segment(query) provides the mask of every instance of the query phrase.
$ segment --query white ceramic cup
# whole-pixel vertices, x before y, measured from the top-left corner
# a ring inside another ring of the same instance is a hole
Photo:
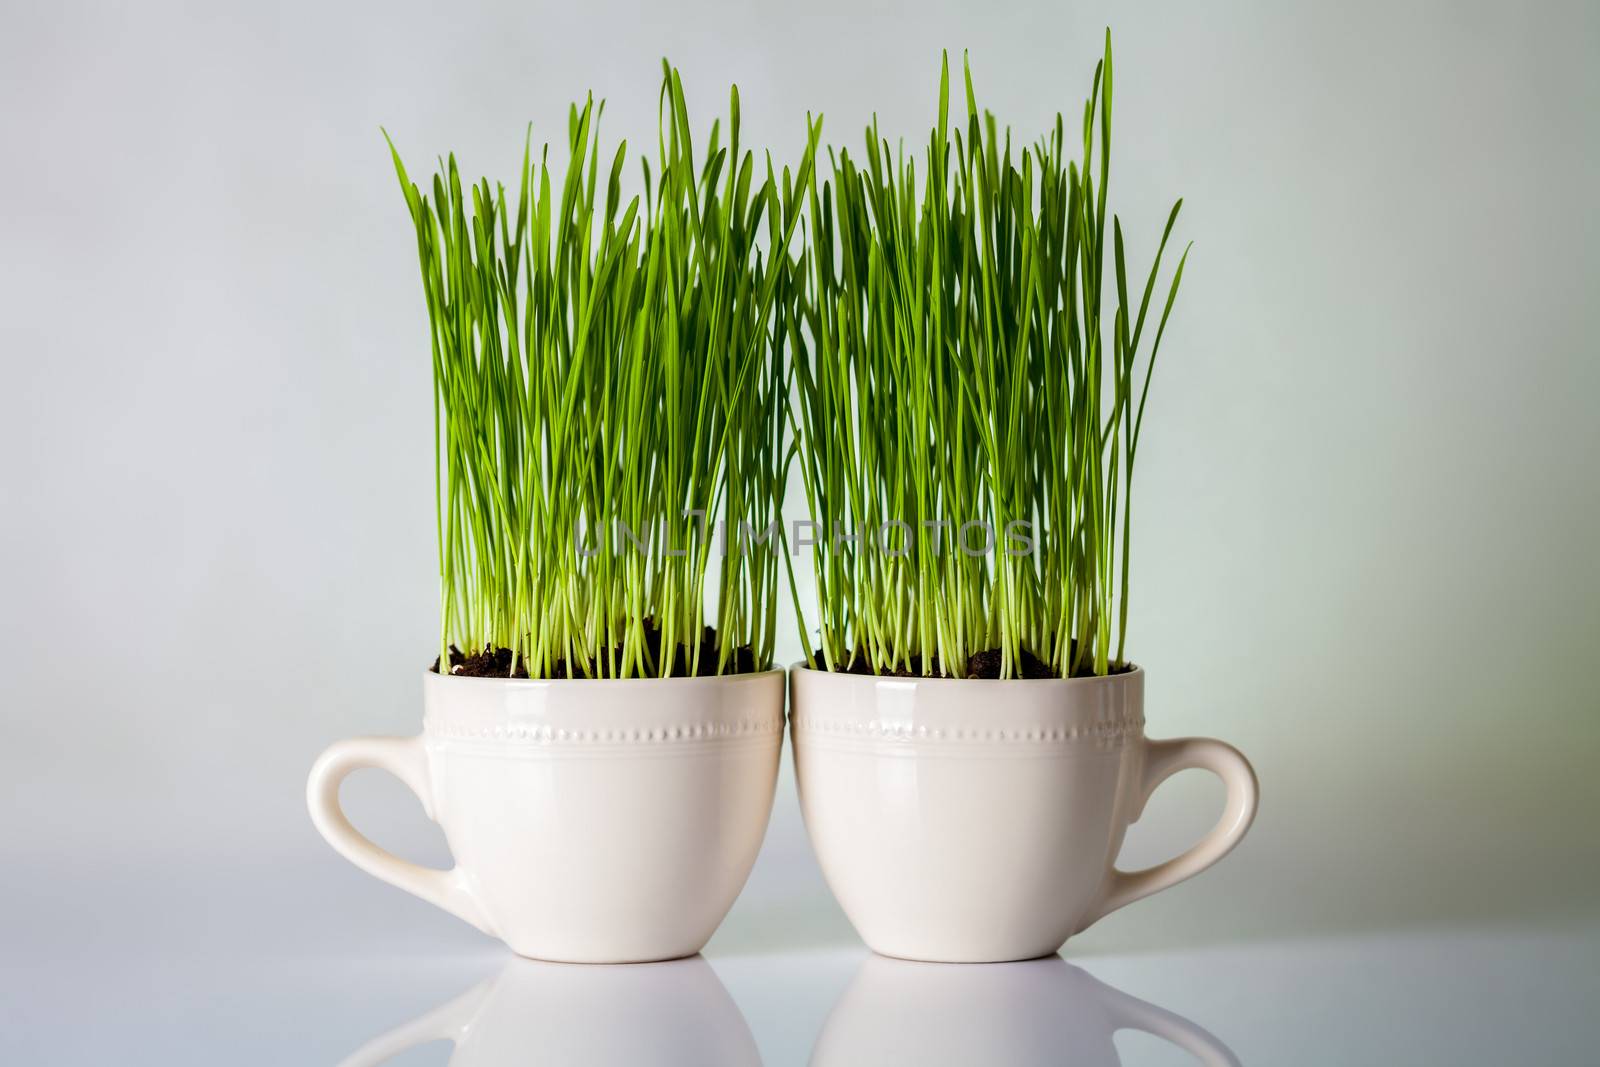
[[[553,961],[601,963],[664,960],[696,954],[719,925],[748,877],[770,816],[782,743],[784,674],[777,670],[756,674],[658,680],[519,680],[424,676],[424,732],[413,738],[355,738],[335,743],[316,761],[307,786],[308,806],[316,828],[337,851],[363,870],[445,909],[505,942],[520,955]],[[338,786],[349,773],[364,766],[388,770],[415,791],[428,815],[442,827],[456,864],[449,871],[427,868],[394,857],[354,830],[338,804]]]
[[[902,679],[816,671],[799,666],[791,674],[791,729],[803,817],[823,874],[850,921],[871,948],[885,955],[925,961],[986,962],[1026,959],[1056,953],[1069,937],[1114,910],[1195,875],[1225,856],[1248,830],[1257,809],[1258,787],[1252,767],[1236,749],[1210,739],[1148,740],[1143,736],[1143,670],[1100,678],[1038,680]],[[1186,768],[1205,768],[1222,778],[1228,795],[1218,825],[1189,851],[1151,869],[1125,873],[1113,866],[1128,828],[1162,780]]]
[[[637,1067],[644,1064],[694,1065],[698,1067],[760,1067],[760,1056],[747,1023],[706,960],[695,958],[629,967],[581,967],[518,959],[509,960],[498,974],[451,1001],[367,1043],[344,1060],[340,1067],[374,1067],[416,1046],[445,1039],[452,1043],[451,1067],[519,1067],[528,1063],[579,1064],[589,1067]]]
[[[964,1067],[979,1064],[1031,1067],[1069,1063],[1079,1067],[1112,1067],[1121,1063],[1114,1041],[1115,1033],[1128,1029],[1148,1033],[1181,1048],[1207,1067],[1238,1067],[1238,1059],[1224,1043],[1194,1022],[1106,985],[1058,957],[983,967],[953,967],[872,956],[862,964],[853,982],[831,1012],[809,1059],[812,1067],[848,1067],[869,1064],[879,1067]]]

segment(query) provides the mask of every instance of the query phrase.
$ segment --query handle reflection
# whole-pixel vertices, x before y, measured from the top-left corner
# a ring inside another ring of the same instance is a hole
[[[1112,1038],[1119,1029],[1141,1030],[1180,1046],[1209,1067],[1238,1067],[1238,1059],[1219,1039],[1189,1020],[1112,988],[1058,957],[1006,964],[933,964],[870,956],[831,1013],[812,1051],[812,1067],[873,1064],[936,1067],[942,1065],[1005,1064],[1011,1067],[1064,1063],[1112,1067],[1121,1063]]]

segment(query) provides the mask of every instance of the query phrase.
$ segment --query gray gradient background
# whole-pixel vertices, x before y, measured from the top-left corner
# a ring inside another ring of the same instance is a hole
[[[829,141],[855,145],[874,107],[887,134],[921,141],[936,108],[939,48],[970,48],[981,101],[1026,136],[1080,107],[1105,24],[1115,29],[1118,70],[1113,199],[1144,262],[1172,197],[1186,197],[1180,236],[1195,240],[1141,450],[1130,646],[1148,669],[1152,735],[1214,734],[1240,746],[1259,768],[1264,804],[1252,836],[1218,869],[1104,922],[1072,944],[1076,956],[1297,944],[1315,938],[1592,923],[1600,907],[1600,779],[1600,552],[1600,243],[1600,9],[1593,5],[1016,5],[769,4],[660,6],[495,4],[22,5],[8,2],[0,39],[0,351],[5,359],[0,698],[0,952],[15,992],[8,1024],[63,1026],[72,988],[116,960],[119,990],[180,1030],[191,1004],[162,978],[181,965],[227,989],[225,960],[284,950],[331,961],[370,951],[443,959],[485,946],[467,926],[356,872],[316,838],[302,807],[303,778],[318,750],[342,735],[415,732],[436,622],[429,372],[412,237],[377,126],[386,125],[414,167],[453,148],[468,174],[509,175],[530,119],[537,139],[563,139],[567,101],[588,88],[607,99],[606,132],[651,144],[660,56],[681,65],[694,113],[707,125],[739,83],[748,141],[793,154],[808,110],[824,112]],[[857,944],[810,857],[787,765],[765,849],[711,956]],[[398,783],[362,774],[344,792],[357,823],[403,855],[443,863],[443,842]],[[1150,862],[1192,840],[1216,816],[1221,788],[1189,774],[1159,792],[1124,859]],[[799,655],[785,608],[782,657]]]

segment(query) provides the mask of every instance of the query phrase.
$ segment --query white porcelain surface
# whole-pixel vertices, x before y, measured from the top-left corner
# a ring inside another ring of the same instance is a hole
[[[753,1035],[723,984],[702,957],[633,966],[591,967],[512,959],[497,974],[452,1001],[371,1041],[342,1061],[340,1067],[374,1067],[418,1045],[445,1039],[452,1043],[451,1067],[510,1067],[529,1063],[580,1064],[590,1067],[637,1067],[648,1064],[694,1067],[759,1067],[761,1060]]]
[[[1105,678],[1009,681],[881,678],[797,669],[791,673],[791,723],[797,780],[806,828],[828,884],[861,937],[879,953],[913,960],[980,962],[1026,959],[1055,953],[1070,936],[1114,910],[1198,873],[1232,850],[1254,819],[1258,790],[1252,767],[1234,748],[1210,739],[1148,740],[1143,735],[1143,670]],[[1227,786],[1225,812],[1216,827],[1192,849],[1154,868],[1129,873],[1113,866],[1127,830],[1159,783],[1180,770],[1199,767],[1217,773]]]
[[[819,1034],[810,1062],[813,1067],[966,1067],[977,1063],[1012,1067],[1053,1067],[1067,1061],[1078,1067],[1116,1067],[1121,1061],[1112,1038],[1120,1030],[1141,1030],[1178,1046],[1207,1067],[1237,1067],[1238,1059],[1217,1037],[1187,1019],[1105,985],[1058,956],[983,967],[954,967],[874,956],[865,961]]]
[[[424,732],[415,738],[357,738],[335,743],[318,759],[308,782],[308,804],[316,827],[340,854],[371,874],[436,904],[504,941],[521,956],[568,962],[631,962],[688,957],[701,949],[739,894],[759,850],[773,801],[783,730],[783,672],[667,680],[557,681],[424,677]],[[342,778],[361,766],[387,769],[410,787],[445,834],[456,865],[446,872],[402,861],[373,844],[352,827],[337,803]]]

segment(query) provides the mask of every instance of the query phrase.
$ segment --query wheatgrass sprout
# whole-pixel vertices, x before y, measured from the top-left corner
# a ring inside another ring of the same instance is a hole
[[[696,156],[680,76],[664,62],[656,159],[642,161],[644,193],[623,203],[626,143],[603,151],[598,129],[604,104],[571,107],[565,176],[525,145],[521,171],[511,190],[485,181],[464,187],[452,155],[424,190],[411,182],[397,151],[393,160],[412,216],[430,325],[435,395],[436,491],[441,597],[440,663],[460,672],[559,677],[658,677],[766,669],[773,658],[779,543],[732,536],[777,522],[786,467],[784,345],[792,306],[789,243],[802,215],[795,189],[808,187],[817,129],[795,174],[777,175],[740,146],[739,101],[733,90],[726,147],[715,124],[703,154]],[[714,591],[706,588],[711,553],[727,543]],[[707,593],[714,594],[714,637],[707,630]]]
[[[808,278],[790,320],[797,416],[793,423],[808,507],[824,532],[811,559],[818,593],[822,667],[892,673],[999,676],[1106,674],[1124,668],[1133,473],[1151,373],[1181,277],[1187,249],[1172,274],[1158,322],[1149,314],[1163,255],[1181,204],[1174,205],[1143,288],[1130,294],[1120,219],[1106,215],[1113,92],[1110,33],[1081,117],[1081,158],[1070,161],[1064,121],[1027,150],[978,108],[968,68],[966,132],[950,129],[948,55],[941,73],[938,122],[924,153],[920,183],[915,159],[891,151],[875,124],[867,129],[864,162],[838,151],[831,181],[813,178],[809,195],[809,249],[800,262]]]

